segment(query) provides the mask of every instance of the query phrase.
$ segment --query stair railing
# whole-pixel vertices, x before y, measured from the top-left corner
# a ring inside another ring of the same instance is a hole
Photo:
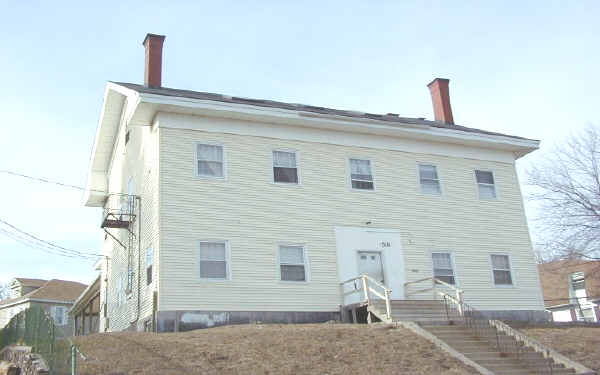
[[[346,298],[347,296],[362,292],[364,298],[363,300],[367,305],[371,305],[374,298],[382,299],[385,303],[386,309],[385,313],[388,320],[392,320],[391,307],[391,290],[381,283],[368,275],[364,274],[357,277],[344,281],[340,283],[340,290],[342,307],[346,305]],[[345,285],[352,284],[351,286],[353,287],[350,291],[346,291]]]
[[[460,315],[462,315],[462,305],[464,301],[464,291],[455,286],[434,277],[429,277],[418,280],[404,283],[405,293],[405,298],[408,299],[413,296],[429,292],[433,292],[433,300],[437,299],[438,297],[445,298],[446,296],[451,297],[456,300]],[[428,282],[432,286],[412,291],[410,290],[410,286]],[[450,290],[454,294],[453,298],[446,290]],[[445,287],[445,290],[440,289],[441,286]]]

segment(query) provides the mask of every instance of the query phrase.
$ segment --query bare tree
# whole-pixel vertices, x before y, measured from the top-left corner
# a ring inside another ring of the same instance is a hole
[[[543,247],[544,258],[574,258],[594,260],[600,260],[600,129],[589,125],[581,133],[571,136],[565,143],[558,146],[543,160],[528,172],[529,183],[536,190],[529,197],[539,203],[539,214],[537,220],[540,225],[543,244],[537,245]]]
[[[9,285],[8,283],[4,284],[5,283],[0,283],[0,301],[7,299],[10,297],[10,290]]]

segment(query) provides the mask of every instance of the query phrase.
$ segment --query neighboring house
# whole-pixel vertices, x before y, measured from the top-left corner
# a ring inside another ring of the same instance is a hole
[[[33,279],[16,278],[11,282],[11,286],[17,294],[12,298],[6,300],[0,301],[0,328],[4,327],[12,318],[20,312],[30,307],[36,306],[41,307],[53,318],[55,325],[61,328],[65,334],[71,334],[73,329],[72,322],[68,315],[68,311],[72,304],[87,286],[77,282],[53,279],[48,281]]]
[[[392,289],[391,299],[406,299],[405,283],[433,276],[462,288],[467,302],[491,315],[515,319],[545,319],[546,315],[514,161],[538,148],[539,141],[456,125],[452,118],[447,79],[435,79],[430,85],[436,121],[402,117],[391,113],[382,115],[166,88],[161,83],[162,36],[149,34],[145,39],[146,55],[145,85],[108,82],[89,168],[85,205],[103,208],[104,253],[100,291],[101,310],[100,330],[149,329],[169,331],[240,322],[311,322],[339,319],[341,299],[340,282],[366,272]]]
[[[543,290],[546,309],[552,313],[553,320],[557,322],[584,321],[600,322],[600,261],[572,260],[558,260],[538,265]]]

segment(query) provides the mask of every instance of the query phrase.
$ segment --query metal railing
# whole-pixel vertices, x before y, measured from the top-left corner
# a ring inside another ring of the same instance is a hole
[[[103,226],[107,220],[116,221],[126,223],[132,222],[135,218],[136,198],[134,195],[122,194],[110,194],[107,199],[102,211],[101,222]]]
[[[405,293],[405,298],[409,299],[414,296],[421,295],[425,293],[432,292],[434,301],[440,298],[444,298],[447,296],[455,299],[460,313],[460,308],[464,301],[464,291],[455,286],[434,277],[429,277],[404,283]],[[417,290],[411,290],[410,288],[419,284],[423,284],[424,283],[431,283],[431,285]],[[451,295],[452,292],[453,298]]]
[[[341,282],[340,287],[341,299],[342,307],[346,305],[346,297],[355,294],[363,294],[364,299],[362,301],[369,305],[371,305],[375,299],[381,299],[385,304],[385,313],[387,321],[391,321],[392,317],[391,306],[391,289],[387,288],[385,285],[365,274],[364,274],[357,277]],[[348,292],[345,288],[350,285],[350,289]]]
[[[65,333],[65,332],[54,324],[54,320],[40,306],[34,306],[20,312],[12,318],[6,326],[0,330],[0,349],[10,345],[25,345],[31,347],[32,353],[39,354],[45,361],[49,369],[49,375],[67,375],[76,373],[76,367],[74,355],[78,351],[71,340]]]
[[[461,325],[471,333],[477,339],[488,344],[499,353],[500,357],[510,357],[515,359],[524,365],[533,368],[540,368],[539,357],[537,362],[535,356],[535,352],[539,352],[544,360],[541,365],[544,367],[543,373],[552,374],[555,370],[563,368],[550,357],[547,349],[530,345],[523,337],[510,334],[506,329],[499,329],[500,325],[509,327],[505,324],[494,320],[490,320],[489,316],[466,303],[462,300],[458,300],[450,295],[442,293],[442,300],[449,320],[452,319],[452,323]]]

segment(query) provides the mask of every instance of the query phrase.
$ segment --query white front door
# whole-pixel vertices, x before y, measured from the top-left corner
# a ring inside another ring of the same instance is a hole
[[[359,274],[365,274],[384,284],[385,284],[382,259],[381,252],[373,251],[358,251],[358,266]]]
[[[404,299],[404,256],[403,258],[401,236],[398,230],[390,229],[359,227],[335,227],[339,282],[341,282],[355,278],[364,273],[382,283],[392,290],[392,299]],[[345,299],[345,304],[351,304],[362,300],[359,291],[363,289],[360,281],[344,284],[344,292],[348,293]]]

